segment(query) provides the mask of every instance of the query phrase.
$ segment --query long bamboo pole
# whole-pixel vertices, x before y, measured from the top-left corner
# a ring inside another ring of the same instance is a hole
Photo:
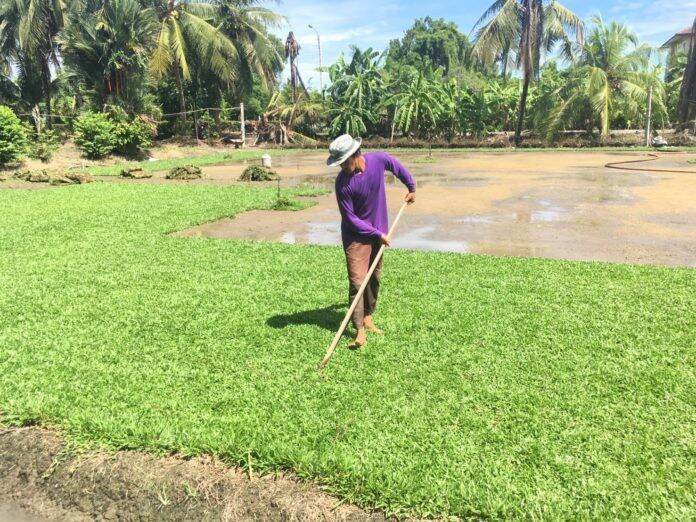
[[[318,371],[322,369],[328,364],[349,321],[351,316],[357,305],[358,301],[362,298],[364,291],[380,260],[386,247],[382,245],[376,256],[365,277],[343,320],[324,357],[317,367]],[[404,202],[401,207],[386,237],[390,239],[400,219],[408,204],[407,202]]]

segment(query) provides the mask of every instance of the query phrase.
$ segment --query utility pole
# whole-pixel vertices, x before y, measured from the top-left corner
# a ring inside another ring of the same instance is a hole
[[[650,147],[651,129],[651,121],[652,101],[653,89],[650,85],[648,92],[648,96],[647,105],[648,103],[647,112],[647,119],[645,132],[646,142],[646,147]]]
[[[320,36],[317,29],[310,24],[307,26],[316,33],[317,41],[319,56],[319,76],[320,90],[322,94],[322,99],[324,95],[323,87],[322,56],[322,51],[320,39]]]

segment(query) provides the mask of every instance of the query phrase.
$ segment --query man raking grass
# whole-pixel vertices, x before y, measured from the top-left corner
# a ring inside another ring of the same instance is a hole
[[[342,241],[346,257],[349,282],[349,310],[327,353],[319,367],[326,366],[347,324],[350,315],[356,331],[355,339],[348,347],[356,349],[367,343],[367,332],[382,333],[373,320],[379,291],[383,251],[390,243],[390,237],[406,205],[415,202],[415,182],[409,171],[397,160],[385,152],[361,153],[361,138],[354,139],[346,133],[330,143],[327,164],[332,167],[340,165],[341,169],[336,179],[335,190],[341,217],[341,227]],[[388,221],[385,180],[385,171],[391,171],[408,189],[403,205],[395,221],[392,231],[388,231]]]

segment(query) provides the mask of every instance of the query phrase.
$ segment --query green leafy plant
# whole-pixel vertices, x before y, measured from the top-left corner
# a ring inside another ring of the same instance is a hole
[[[35,136],[33,144],[31,146],[29,153],[30,157],[37,159],[45,163],[48,163],[59,146],[58,135],[53,131],[49,129],[46,129],[42,132]]]
[[[149,125],[143,121],[137,119],[131,122],[124,121],[116,123],[114,131],[114,152],[121,154],[130,155],[135,153],[139,150],[151,146],[152,142],[152,131]]]
[[[112,120],[108,115],[101,113],[88,113],[79,117],[75,122],[75,143],[89,158],[101,158],[106,156],[111,153],[116,145],[116,139],[115,132],[116,126]]]
[[[0,167],[10,164],[18,162],[22,157],[28,148],[27,131],[13,111],[8,107],[4,106],[0,106]]]

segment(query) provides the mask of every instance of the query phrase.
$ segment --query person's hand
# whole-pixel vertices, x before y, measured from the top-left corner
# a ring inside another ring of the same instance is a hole
[[[386,234],[382,234],[380,240],[382,245],[389,247],[390,245],[390,241]]]
[[[415,201],[415,192],[410,192],[405,196],[404,201],[409,204],[409,205],[414,203]]]

